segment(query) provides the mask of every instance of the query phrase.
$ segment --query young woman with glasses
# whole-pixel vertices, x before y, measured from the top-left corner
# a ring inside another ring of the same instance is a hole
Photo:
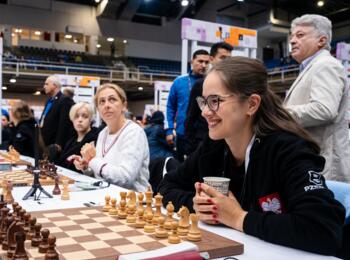
[[[210,224],[222,224],[270,242],[323,254],[334,255],[341,243],[341,232],[344,219],[344,208],[334,198],[332,193],[325,184],[324,178],[319,174],[323,169],[325,161],[319,154],[320,148],[295,121],[281,105],[279,98],[267,86],[267,72],[263,65],[256,60],[242,57],[233,57],[225,60],[214,66],[208,74],[203,84],[203,96],[196,98],[203,116],[208,122],[209,136],[185,162],[176,170],[166,174],[160,186],[160,191],[164,197],[163,202],[172,201],[177,209],[184,204],[197,213],[201,221]],[[225,196],[202,182],[204,176],[222,176],[230,179],[229,195]]]

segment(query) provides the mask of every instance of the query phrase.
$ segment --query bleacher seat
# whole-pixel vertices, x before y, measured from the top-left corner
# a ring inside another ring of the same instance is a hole
[[[181,61],[177,61],[162,60],[154,59],[140,58],[134,57],[128,57],[129,60],[137,67],[142,71],[146,72],[149,71],[159,71],[170,72],[174,72],[176,73],[181,71]]]

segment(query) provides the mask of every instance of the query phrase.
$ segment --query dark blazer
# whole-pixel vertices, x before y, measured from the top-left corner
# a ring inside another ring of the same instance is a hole
[[[75,131],[72,123],[69,117],[69,112],[71,108],[74,104],[74,102],[71,98],[67,97],[60,92],[55,96],[55,97],[51,108],[46,116],[45,116],[41,132],[45,145],[47,146],[51,144],[57,144],[63,147],[70,138],[74,135]],[[40,121],[41,122],[43,116],[42,114]],[[46,101],[45,108],[47,105]]]

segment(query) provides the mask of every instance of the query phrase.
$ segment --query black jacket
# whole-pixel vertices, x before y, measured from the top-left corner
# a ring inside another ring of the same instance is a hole
[[[12,132],[11,134],[11,129],[12,127],[7,126],[2,128],[2,138],[0,146],[0,150],[8,150],[12,137],[11,136]]]
[[[11,136],[11,140],[10,144],[22,155],[33,157],[34,157],[35,137],[35,127],[36,121],[33,119],[27,119],[29,120],[24,120],[18,123],[17,126],[11,128],[12,133]]]
[[[198,79],[193,86],[191,90],[187,112],[185,123],[185,137],[187,144],[186,149],[188,150],[186,151],[188,155],[194,152],[198,146],[204,139],[208,133],[208,126],[207,122],[201,114],[201,111],[197,103],[196,99],[198,96],[202,96],[203,87],[204,79]]]
[[[69,117],[69,112],[71,108],[74,104],[74,102],[71,98],[67,97],[60,92],[55,96],[55,97],[51,108],[46,116],[45,116],[43,125],[41,131],[42,136],[44,142],[46,146],[53,144],[57,144],[63,147],[70,138],[74,135],[75,131],[72,123]],[[47,104],[46,102],[45,106],[46,108]]]
[[[63,148],[59,158],[56,163],[61,166],[69,169],[74,171],[78,171],[77,170],[72,162],[67,161],[68,157],[74,154],[78,155],[82,155],[80,153],[81,149],[84,144],[94,142],[95,144],[99,133],[97,128],[93,127],[91,129],[80,142],[77,142],[77,137],[76,135],[69,140],[68,141]]]
[[[326,187],[324,177],[318,174],[324,167],[324,158],[314,153],[310,148],[306,141],[294,135],[287,133],[276,133],[265,137],[256,138],[250,152],[250,160],[246,174],[240,178],[239,174],[231,170],[235,167],[233,156],[224,141],[213,141],[208,138],[204,140],[201,146],[181,165],[177,169],[166,174],[159,188],[160,192],[164,197],[163,202],[172,201],[177,209],[182,205],[188,206],[193,211],[194,182],[199,181],[203,182],[203,176],[226,176],[231,178],[230,189],[235,195],[243,209],[248,211],[243,224],[244,232],[270,242],[327,255],[334,255],[341,244],[342,225],[344,221],[345,212],[343,206],[335,200],[332,192]],[[265,207],[274,197],[282,203],[282,213],[278,214],[268,211],[264,212],[262,208],[269,209]]]

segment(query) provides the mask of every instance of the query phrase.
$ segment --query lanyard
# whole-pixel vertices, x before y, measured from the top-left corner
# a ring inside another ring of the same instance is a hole
[[[190,72],[188,75],[188,85],[189,93],[191,93],[192,83],[190,74],[191,76],[191,74]]]

